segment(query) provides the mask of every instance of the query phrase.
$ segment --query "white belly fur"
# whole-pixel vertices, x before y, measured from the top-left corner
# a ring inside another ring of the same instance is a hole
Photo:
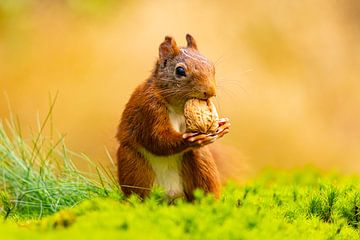
[[[155,174],[155,181],[154,185],[158,186],[164,189],[166,193],[169,197],[179,197],[183,195],[183,186],[181,176],[181,168],[182,154],[179,154],[167,156],[158,156],[151,153],[143,148],[141,148],[140,151],[145,158],[150,164]]]
[[[183,157],[182,153],[166,156],[158,156],[151,153],[142,147],[139,151],[150,164],[155,174],[155,185],[160,187],[164,189],[169,197],[173,198],[180,197],[184,195],[183,189],[183,185],[181,175],[181,164]],[[169,117],[170,123],[174,130],[178,132],[184,133],[186,129],[184,114],[177,113],[169,107]]]

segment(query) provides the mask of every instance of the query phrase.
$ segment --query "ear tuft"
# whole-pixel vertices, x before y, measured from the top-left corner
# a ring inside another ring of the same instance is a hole
[[[195,39],[189,34],[186,34],[187,47],[190,48],[192,48],[196,50],[198,49],[197,46]]]
[[[164,42],[161,43],[159,47],[159,55],[160,59],[165,59],[173,57],[177,55],[180,51],[173,37],[169,36],[166,36]]]

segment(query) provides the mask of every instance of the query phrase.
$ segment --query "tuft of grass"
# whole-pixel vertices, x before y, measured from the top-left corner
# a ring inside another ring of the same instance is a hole
[[[20,121],[11,114],[9,119],[0,120],[0,211],[6,220],[8,217],[19,218],[23,218],[34,217],[41,218],[42,216],[54,213],[66,207],[72,207],[87,199],[95,197],[107,196],[118,191],[115,179],[107,169],[90,161],[87,156],[80,154],[76,154],[67,148],[64,141],[64,136],[60,135],[54,140],[54,136],[51,118],[56,98],[51,103],[49,110],[44,120],[38,124],[37,130],[28,138],[24,136],[21,128]],[[79,170],[74,163],[74,159],[85,162],[95,169],[98,174],[85,173]]]
[[[309,202],[308,211],[308,215],[310,216],[314,216],[318,217],[325,222],[333,222],[334,219],[333,219],[335,204],[337,200],[338,191],[332,187],[329,187],[331,188],[322,191],[318,194],[312,197],[310,201]]]
[[[350,194],[349,199],[351,200],[341,203],[340,216],[344,217],[349,225],[356,229],[359,229],[360,219],[360,199],[359,192],[354,192]]]

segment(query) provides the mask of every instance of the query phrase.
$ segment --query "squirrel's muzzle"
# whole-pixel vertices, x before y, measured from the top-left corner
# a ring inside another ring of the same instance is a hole
[[[216,96],[216,89],[214,85],[211,85],[211,86],[205,89],[202,94],[204,95],[202,96],[206,99]]]

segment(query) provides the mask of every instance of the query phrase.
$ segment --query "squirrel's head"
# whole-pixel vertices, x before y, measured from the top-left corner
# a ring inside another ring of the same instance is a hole
[[[214,64],[205,57],[199,53],[195,40],[189,33],[186,35],[187,47],[178,47],[173,37],[166,36],[164,41],[159,48],[159,56],[155,73],[157,87],[159,88],[162,95],[164,97],[169,101],[182,103],[190,98],[207,99],[216,95],[215,80],[215,69]]]

